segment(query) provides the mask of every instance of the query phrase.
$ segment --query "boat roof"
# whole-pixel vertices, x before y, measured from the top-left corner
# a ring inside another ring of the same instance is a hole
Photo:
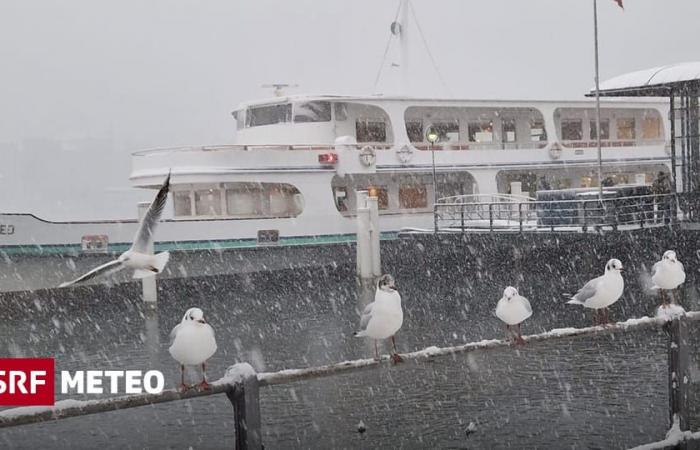
[[[583,104],[588,105],[592,103],[591,99],[560,100],[503,99],[462,99],[431,97],[393,96],[379,94],[371,95],[347,95],[325,94],[296,94],[284,96],[273,97],[239,103],[238,109],[244,109],[251,106],[307,101],[331,101],[384,102],[409,102],[418,104],[425,103],[443,103],[447,105],[461,105],[467,103],[473,103],[481,106],[490,104],[499,105],[509,105],[527,107],[531,105],[554,104],[562,104],[563,106],[571,104]],[[643,103],[657,105],[666,102],[650,99],[645,100],[633,99],[608,99],[604,103],[621,103],[638,104]]]
[[[660,96],[667,97],[672,89],[686,83],[700,81],[700,61],[671,64],[632,72],[609,79],[600,84],[600,96]],[[595,86],[586,96],[595,96]]]

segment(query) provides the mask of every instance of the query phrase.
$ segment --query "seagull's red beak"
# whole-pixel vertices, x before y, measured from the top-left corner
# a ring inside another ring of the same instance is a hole
[[[198,322],[204,324],[207,322],[203,319],[199,319]]]

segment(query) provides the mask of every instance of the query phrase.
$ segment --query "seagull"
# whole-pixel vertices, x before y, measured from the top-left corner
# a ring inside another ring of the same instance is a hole
[[[403,321],[403,312],[401,304],[401,297],[396,289],[395,280],[391,275],[385,274],[379,278],[375,295],[375,300],[366,307],[362,314],[360,324],[361,331],[355,332],[353,336],[360,337],[369,337],[374,339],[375,347],[375,359],[380,360],[377,344],[377,340],[391,338],[394,352],[391,356],[392,362],[397,363],[402,362],[403,358],[397,352],[394,334],[401,328]]]
[[[668,306],[667,298],[665,294],[665,290],[671,290],[673,298],[673,303],[679,304],[677,293],[677,288],[684,283],[686,276],[683,265],[677,258],[675,251],[669,250],[663,254],[662,259],[654,264],[652,271],[652,277],[651,279],[654,284],[651,289],[658,289],[662,303],[661,308]]]
[[[184,381],[185,366],[197,366],[201,365],[202,371],[202,382],[198,385],[204,389],[208,389],[209,385],[206,380],[206,361],[217,351],[217,345],[213,328],[205,321],[203,311],[199,308],[194,307],[187,310],[180,324],[176,325],[170,333],[171,344],[169,348],[169,352],[174,359],[180,363],[181,373],[181,383],[180,387],[183,392],[189,388]]]
[[[502,298],[498,301],[495,313],[497,317],[506,324],[506,340],[509,340],[511,332],[511,326],[517,325],[517,336],[514,341],[519,344],[524,344],[525,342],[521,335],[520,328],[520,324],[532,315],[532,308],[527,298],[520,296],[516,288],[508,286],[504,291]]]
[[[93,269],[76,279],[59,285],[62,288],[86,281],[103,274],[109,274],[125,268],[129,268],[134,270],[133,278],[139,279],[162,272],[169,259],[169,252],[163,252],[155,255],[147,254],[153,239],[153,234],[162,214],[168,196],[170,181],[170,172],[141,222],[130,249],[123,253],[116,259]]]
[[[622,294],[624,289],[624,281],[621,274],[623,269],[621,261],[617,259],[611,259],[607,262],[604,275],[588,281],[567,303],[570,304],[579,304],[585,307],[594,309],[594,322],[600,322],[596,324],[608,324],[608,312],[607,307],[616,302]],[[603,309],[603,317],[599,321],[598,312],[599,309]]]

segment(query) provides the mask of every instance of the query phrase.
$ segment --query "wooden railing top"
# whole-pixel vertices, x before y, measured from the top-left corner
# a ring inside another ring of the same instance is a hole
[[[211,388],[206,390],[190,390],[182,392],[169,388],[157,394],[145,394],[129,395],[92,400],[81,400],[67,399],[56,402],[54,406],[35,406],[7,409],[0,411],[0,428],[48,421],[150,405],[174,401],[190,399],[231,392],[248,377],[256,377],[260,386],[270,386],[376,368],[390,363],[388,355],[384,355],[380,360],[370,359],[362,359],[321,366],[297,369],[287,369],[274,372],[255,373],[252,367],[246,363],[230,366],[225,376],[211,383]],[[667,318],[655,317],[642,317],[602,326],[596,326],[581,328],[561,328],[522,337],[526,342],[531,343],[582,336],[605,334],[660,327],[669,322]],[[418,351],[402,354],[403,359],[407,361],[417,361],[481,350],[489,350],[511,346],[514,343],[500,339],[488,339],[455,346],[443,347],[432,346]],[[685,314],[686,320],[696,321],[700,319],[700,311],[692,311]]]

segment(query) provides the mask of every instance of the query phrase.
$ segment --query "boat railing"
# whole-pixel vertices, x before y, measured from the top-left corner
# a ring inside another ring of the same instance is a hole
[[[613,197],[615,191],[605,192],[602,201],[596,191],[590,191],[573,200],[556,200],[538,201],[531,198],[508,195],[465,196],[447,197],[439,200],[434,207],[436,231],[447,232],[464,232],[472,230],[504,231],[579,230],[583,231],[604,229],[639,228],[672,224],[678,222],[678,208],[679,202],[683,203],[677,194],[643,195]]]
[[[225,144],[224,145],[190,146],[157,148],[142,150],[133,153],[132,155],[138,157],[176,153],[202,152],[252,151],[262,150],[305,151],[332,151],[336,149],[336,145],[332,144]],[[361,149],[366,146],[370,146],[376,150],[388,150],[394,147],[394,144],[383,142],[365,142],[356,144],[357,148]]]

